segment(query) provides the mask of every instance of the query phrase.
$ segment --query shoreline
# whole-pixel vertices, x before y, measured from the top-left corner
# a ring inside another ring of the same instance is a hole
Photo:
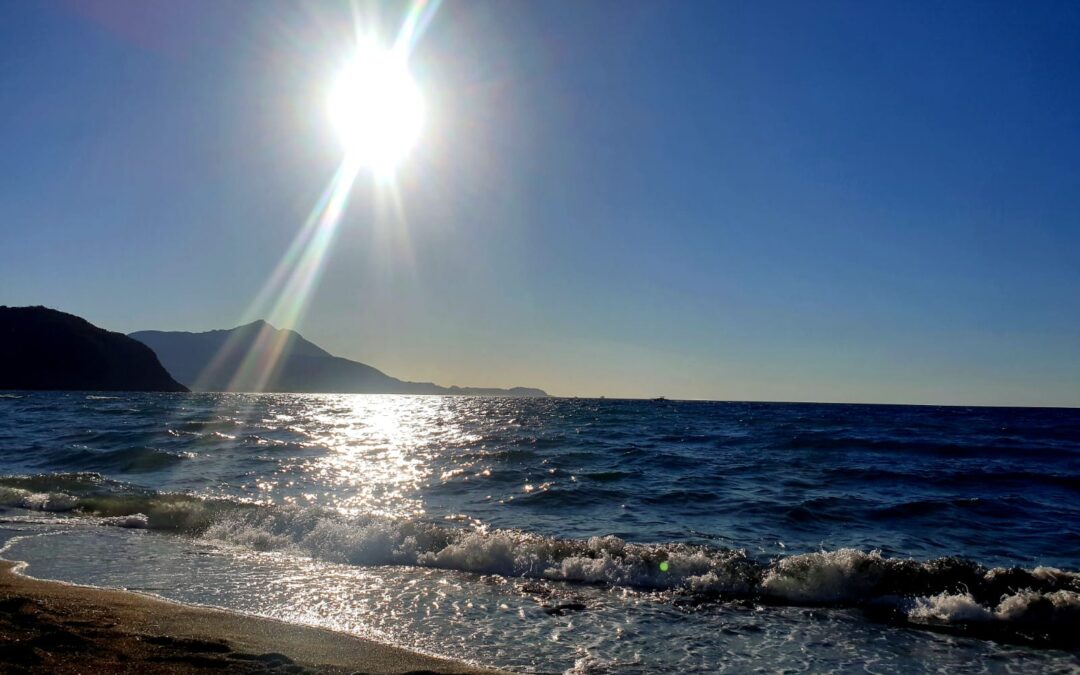
[[[15,673],[78,673],[87,671],[117,673],[193,673],[206,672],[255,673],[346,673],[397,674],[401,673],[492,674],[503,672],[418,653],[349,634],[206,607],[188,605],[137,593],[35,579],[18,573],[19,563],[0,559],[0,671]]]

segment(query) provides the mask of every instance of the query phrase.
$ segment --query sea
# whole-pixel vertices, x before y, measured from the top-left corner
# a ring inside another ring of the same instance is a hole
[[[352,633],[427,653],[528,673],[699,673],[732,672],[987,673],[1080,672],[1080,409],[1055,409],[376,395],[59,393],[0,392],[0,554],[32,577],[121,589]]]

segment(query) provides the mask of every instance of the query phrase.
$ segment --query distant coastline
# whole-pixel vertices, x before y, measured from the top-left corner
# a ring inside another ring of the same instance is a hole
[[[193,391],[226,391],[296,393],[370,393],[534,397],[548,396],[543,390],[529,387],[497,388],[442,386],[429,382],[410,382],[393,377],[369,365],[333,355],[292,330],[278,328],[262,320],[233,328],[196,333],[175,331],[137,331],[128,336],[152,348],[169,372]]]
[[[0,390],[156,391],[169,392],[200,391],[290,393],[366,393],[524,397],[547,397],[546,391],[529,387],[495,388],[448,386],[397,379],[369,365],[332,355],[292,330],[277,328],[262,320],[234,328],[197,333],[183,332],[143,331],[125,335],[100,328],[77,316],[45,307],[0,307]]]
[[[189,390],[168,374],[152,350],[143,344],[122,334],[100,328],[77,316],[43,307],[14,307],[0,306],[0,389],[33,390],[157,391],[184,392]]]

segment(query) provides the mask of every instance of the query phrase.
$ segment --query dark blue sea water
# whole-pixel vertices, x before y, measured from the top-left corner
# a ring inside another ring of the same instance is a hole
[[[417,649],[534,672],[814,671],[864,668],[871,672],[955,670],[1074,672],[1080,628],[1080,410],[339,395],[13,393],[0,396],[0,532],[4,558],[27,561],[29,575],[131,589],[369,635]]]

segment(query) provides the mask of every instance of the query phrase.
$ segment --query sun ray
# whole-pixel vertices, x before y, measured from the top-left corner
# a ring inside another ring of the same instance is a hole
[[[320,276],[325,258],[337,232],[354,182],[360,170],[360,166],[346,157],[279,263],[244,315],[246,320],[263,317],[276,328],[293,328],[300,322]],[[275,338],[271,329],[264,325],[248,353],[240,354],[246,335],[235,333],[221,348],[195,383],[195,389],[203,388],[211,379],[240,360],[239,366],[232,372],[227,389],[231,391],[261,391],[275,374],[284,344],[282,337]],[[271,359],[260,359],[259,354],[271,354]]]
[[[327,199],[321,200],[309,216],[301,235],[305,241],[299,250],[283,285],[267,315],[269,323],[278,328],[292,328],[298,325],[306,312],[311,295],[318,283],[326,256],[337,232],[354,182],[361,167],[346,157],[331,184]],[[283,333],[275,333],[268,327],[264,327],[251,351],[245,356],[230,385],[229,390],[243,389],[262,392],[276,373],[282,356],[286,338]],[[310,228],[310,235],[303,235]]]
[[[393,47],[394,51],[408,57],[427,28],[443,0],[414,0],[399,32]]]
[[[422,115],[419,94],[404,65],[441,4],[441,0],[413,0],[390,50],[379,51],[377,36],[364,28],[377,23],[364,17],[356,3],[351,4],[356,43],[354,59],[339,78],[331,98],[331,114],[346,147],[341,164],[279,262],[244,313],[244,323],[262,317],[271,324],[262,326],[249,347],[250,334],[234,334],[222,347],[196,381],[196,390],[229,372],[228,391],[264,391],[281,368],[288,336],[273,329],[292,329],[301,323],[320,278],[330,249],[337,234],[356,179],[362,169],[369,169],[375,184],[373,211],[377,225],[389,219],[394,241],[399,242],[411,253],[402,197],[394,175],[394,166],[413,142]],[[387,136],[393,136],[394,147],[384,145]]]

